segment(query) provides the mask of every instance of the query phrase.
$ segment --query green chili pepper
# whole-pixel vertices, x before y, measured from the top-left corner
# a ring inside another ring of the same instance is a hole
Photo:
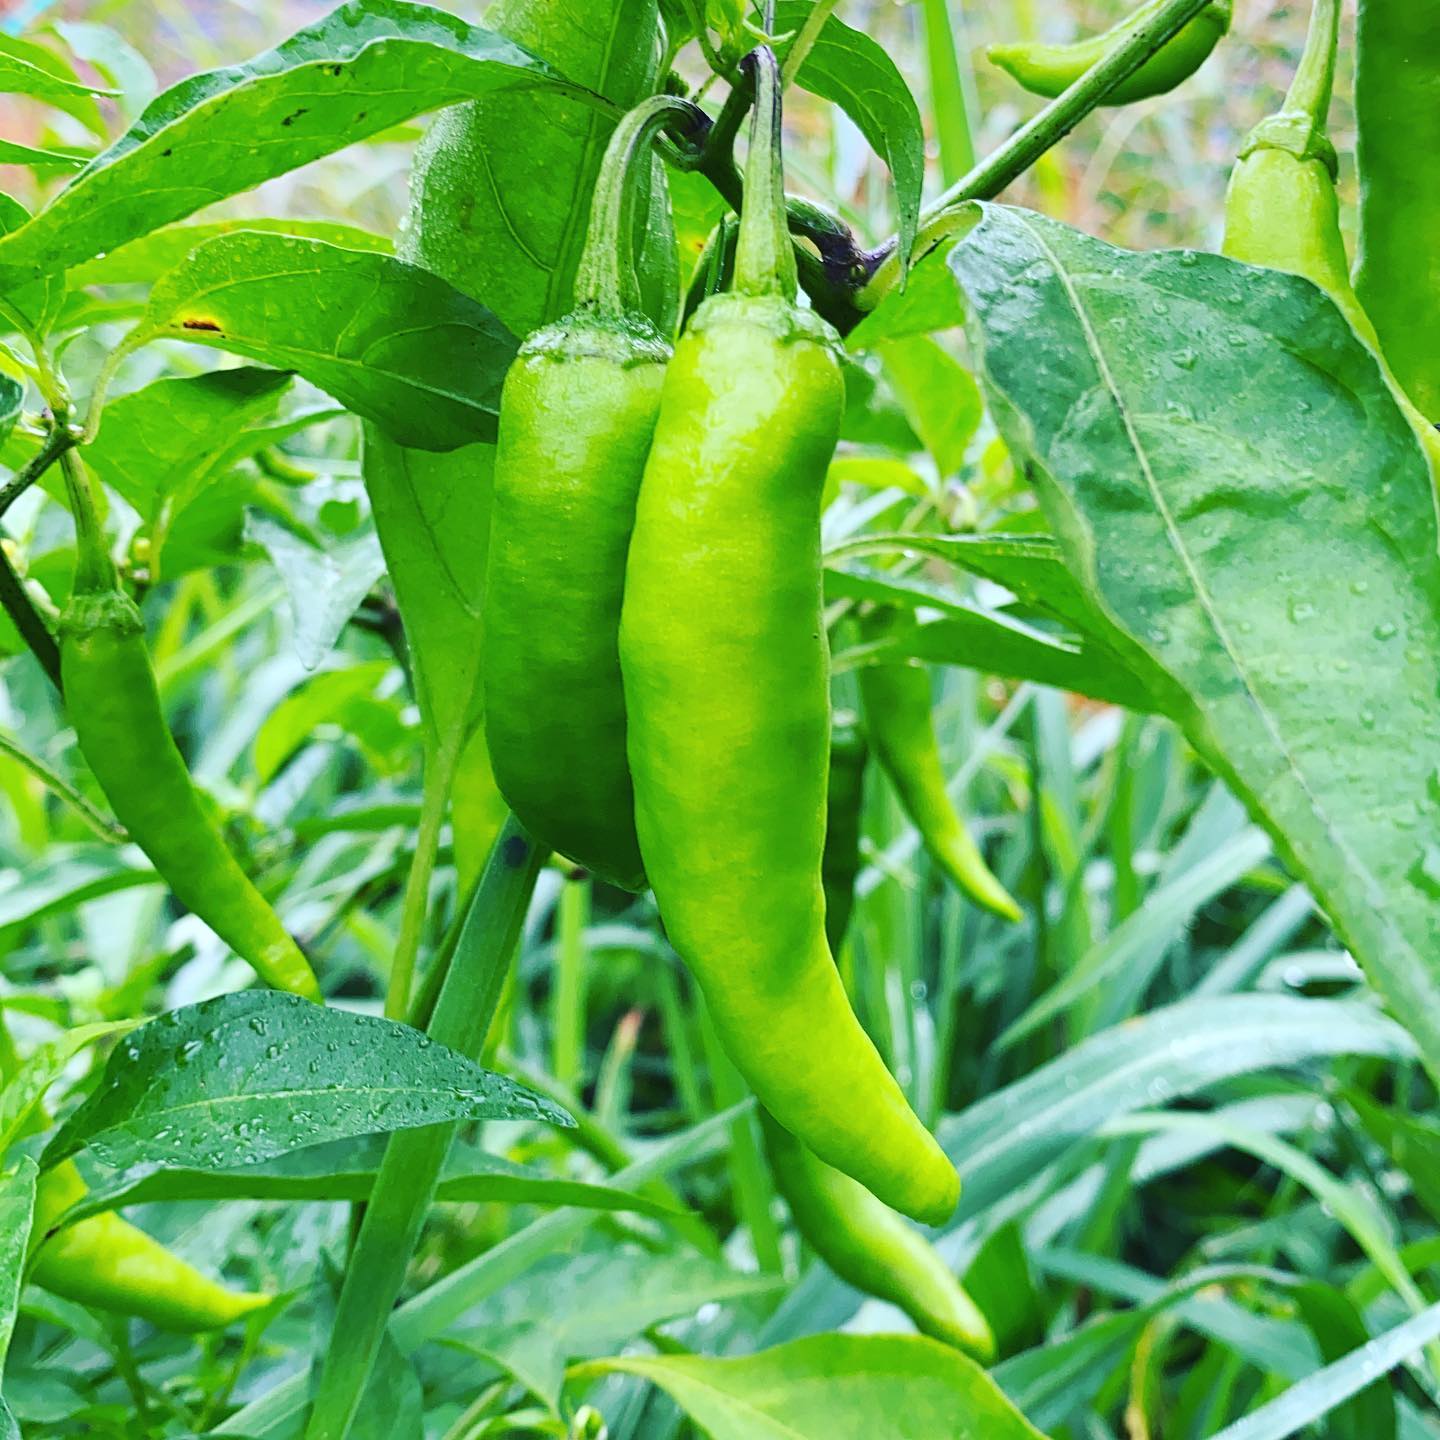
[[[30,1276],[38,1285],[69,1300],[122,1315],[143,1319],[164,1329],[188,1333],[222,1328],[270,1302],[265,1295],[231,1290],[201,1273],[141,1230],[112,1213],[98,1214],[66,1228],[48,1239],[44,1238],[59,1216],[88,1193],[75,1165],[65,1162],[42,1175],[37,1189],[34,1229],[37,1245]]]
[[[1281,109],[1258,124],[1245,139],[1227,191],[1223,251],[1232,258],[1305,276],[1333,297],[1357,332],[1375,344],[1375,330],[1351,287],[1349,265],[1340,228],[1335,182],[1339,163],[1324,126],[1332,95],[1340,0],[1314,0],[1305,51]]]
[[[991,45],[986,52],[990,61],[1008,73],[1027,91],[1049,97],[1059,96],[1120,43],[1162,9],[1167,0],[1150,0],[1137,11],[1104,33],[1069,44],[1016,43]],[[1193,75],[1208,58],[1231,24],[1232,0],[1214,0],[1126,80],[1115,87],[1106,97],[1105,104],[1119,105],[1167,93]]]
[[[31,1244],[30,1279],[61,1297],[116,1313],[142,1318],[164,1328],[189,1332],[220,1328],[270,1302],[264,1295],[230,1290],[205,1276],[137,1228],[109,1212],[80,1221],[51,1237],[49,1233],[62,1214],[86,1196],[86,1186],[74,1163],[66,1161],[43,1174],[38,1181]],[[17,1074],[21,1063],[0,1015],[0,1089]],[[35,1134],[51,1123],[42,1106],[36,1104],[24,1124],[24,1133]]]
[[[1359,243],[1355,281],[1358,294],[1378,332],[1383,351],[1399,383],[1431,422],[1440,423],[1440,11],[1431,0],[1360,0],[1357,25],[1355,99],[1358,122],[1357,162],[1360,184]]]
[[[1015,922],[1021,915],[1018,905],[989,868],[948,795],[946,777],[932,721],[930,680],[925,669],[916,663],[891,661],[859,667],[858,676],[867,730],[876,753],[904,808],[934,862],[964,893],[993,913]],[[862,619],[862,634],[867,641],[879,641],[890,633],[895,622],[894,612],[878,611]]]
[[[1389,369],[1369,313],[1352,287],[1335,192],[1336,157],[1324,128],[1332,94],[1340,18],[1340,0],[1314,0],[1305,50],[1281,110],[1256,126],[1244,143],[1227,192],[1223,252],[1237,260],[1301,275],[1328,294],[1357,333],[1375,349],[1390,379],[1398,402],[1411,422],[1433,465],[1440,474],[1440,437]]]
[[[87,479],[73,451],[61,458],[77,522],[78,561],[74,589],[60,624],[61,667],[65,701],[81,751],[116,814],[175,895],[274,987],[318,1000],[319,988],[309,963],[276,914],[239,866],[195,787],[164,718],[138,607],[120,588],[95,517]]]
[[[931,1243],[920,1232],[854,1180],[821,1161],[761,1109],[761,1124],[767,1155],[777,1186],[789,1205],[797,1230],[835,1274],[864,1292],[893,1303],[908,1314],[922,1333],[988,1361],[995,1357],[995,1339],[989,1323]]]
[[[836,712],[832,725],[824,849],[822,857],[822,881],[825,903],[825,932],[830,951],[838,957],[848,930],[854,904],[854,887],[860,868],[865,774],[869,756],[869,745],[855,715],[844,711]]]
[[[646,868],[671,939],[700,982],[724,1049],[778,1121],[823,1157],[908,1214],[937,1221],[952,1210],[959,1192],[955,1170],[913,1112],[851,1010],[825,941],[821,875],[830,726],[828,656],[821,610],[820,500],[845,398],[835,335],[823,321],[797,306],[795,261],[786,227],[780,156],[780,88],[774,55],[763,47],[746,60],[757,86],[733,292],[707,299],[682,338],[666,376],[655,439],[645,470],[626,572],[621,649],[638,833]]]
[[[634,828],[632,791],[625,750],[625,713],[617,641],[627,551],[641,475],[652,438],[670,346],[643,314],[627,241],[636,157],[649,169],[651,138],[658,127],[686,110],[683,100],[657,95],[629,112],[613,134],[595,193],[589,232],[577,281],[575,311],[529,338],[507,376],[501,407],[485,606],[485,727],[495,777],[510,807],[538,841],[628,890],[644,889],[644,872]]]

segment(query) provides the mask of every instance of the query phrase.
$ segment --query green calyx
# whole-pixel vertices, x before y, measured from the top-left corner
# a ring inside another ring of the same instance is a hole
[[[641,316],[643,309],[632,244],[635,227],[635,166],[643,158],[648,165],[651,142],[662,127],[677,120],[693,121],[694,111],[689,102],[677,96],[662,94],[647,98],[621,118],[608,143],[593,197],[586,241],[577,272],[575,292],[576,311],[618,320]]]
[[[776,293],[748,293],[738,290],[712,296],[701,305],[686,329],[700,334],[710,328],[738,322],[750,328],[767,331],[778,341],[785,344],[801,341],[817,343],[840,350],[841,344],[838,332],[814,310],[798,307],[790,297]]]
[[[1259,123],[1246,138],[1238,154],[1241,161],[1262,148],[1287,151],[1300,160],[1317,160],[1325,165],[1332,178],[1338,177],[1338,157],[1325,129],[1333,91],[1340,17],[1340,0],[1314,0],[1303,54],[1281,110]]]
[[[734,288],[737,293],[750,296],[778,296],[793,304],[798,291],[797,268],[788,228],[782,157],[782,89],[780,68],[773,51],[762,45],[747,55],[742,64],[753,80],[754,93],[749,150],[746,158],[744,200],[737,245]]]
[[[104,632],[128,636],[144,634],[144,622],[136,603],[118,587],[91,591],[77,589],[68,602],[59,621],[60,632],[67,637]]]
[[[523,344],[519,353],[522,358],[540,357],[562,363],[580,359],[605,359],[621,366],[667,362],[671,355],[671,347],[647,316],[636,310],[618,314],[597,308],[584,308],[561,320],[534,332]]]

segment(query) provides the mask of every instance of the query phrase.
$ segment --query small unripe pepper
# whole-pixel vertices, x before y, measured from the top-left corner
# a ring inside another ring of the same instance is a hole
[[[748,59],[757,89],[733,291],[700,306],[667,371],[654,443],[645,468],[627,567],[620,644],[640,848],[669,936],[701,985],[724,1049],[775,1118],[826,1160],[905,1213],[937,1222],[953,1209],[960,1188],[954,1168],[918,1119],[850,1008],[825,939],[821,874],[830,729],[828,657],[822,613],[820,500],[845,401],[835,336],[823,320],[797,307],[795,262],[786,226],[780,155],[780,87],[774,55],[762,47]]]
[[[37,1189],[34,1234],[40,1241],[28,1275],[36,1284],[76,1303],[147,1321],[166,1330],[190,1333],[223,1328],[270,1302],[265,1295],[232,1290],[209,1278],[122,1217],[106,1212],[77,1222],[47,1239],[41,1239],[63,1212],[86,1195],[85,1183],[72,1162],[64,1162],[41,1176]]]
[[[658,127],[686,111],[683,100],[656,95],[631,111],[617,126],[604,159],[577,281],[574,312],[530,336],[506,378],[500,414],[485,604],[485,730],[495,777],[508,804],[536,840],[624,889],[643,890],[645,878],[633,821],[633,796],[625,749],[626,719],[617,643],[626,558],[642,471],[653,434],[670,346],[644,315],[627,243],[634,229],[631,205],[638,159],[649,173],[651,138]]]
[[[1015,922],[1021,915],[1018,905],[991,870],[947,793],[947,781],[932,720],[932,696],[928,672],[918,664],[889,660],[859,667],[858,676],[867,731],[873,747],[905,810],[935,864],[970,898],[997,915]],[[893,624],[893,614],[879,610],[862,620],[862,635],[871,642],[885,638]]]
[[[73,450],[61,458],[77,526],[78,563],[72,595],[60,623],[61,672],[66,708],[85,759],[116,814],[178,900],[208,924],[268,985],[318,1000],[319,988],[309,963],[276,914],[236,861],[192,780],[165,720],[137,606],[120,588],[95,515],[88,481]]]
[[[1059,96],[1137,28],[1150,20],[1164,5],[1167,0],[1152,0],[1106,32],[1068,44],[1017,43],[991,45],[986,56],[1030,92],[1049,97]],[[1134,73],[1108,93],[1104,104],[1119,105],[1163,94],[1176,88],[1199,69],[1228,30],[1231,22],[1231,0],[1214,0]]]

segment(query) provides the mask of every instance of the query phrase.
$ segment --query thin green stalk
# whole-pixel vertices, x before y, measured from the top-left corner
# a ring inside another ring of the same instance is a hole
[[[964,33],[964,22],[951,20],[951,0],[923,0],[922,11],[931,109],[938,143],[941,175],[945,185],[952,185],[975,166],[976,158],[973,136],[972,109],[972,86],[966,82],[970,59],[966,53],[964,72],[955,35]]]
[[[817,42],[825,24],[838,5],[838,0],[817,0],[788,51],[781,74],[782,87],[788,87],[795,79],[799,70]]]
[[[54,637],[30,597],[2,545],[0,545],[0,604],[56,689],[62,689],[59,651]]]
[[[70,807],[98,837],[112,843],[124,843],[129,837],[123,826],[99,810],[82,794],[66,780],[44,762],[24,749],[14,737],[0,730],[0,753],[8,756],[19,764]]]
[[[402,902],[401,919],[387,987],[385,1011],[387,1018],[402,1020],[409,1014],[415,967],[429,910],[430,888],[449,797],[461,747],[452,741],[431,750],[425,760],[421,809],[413,855]]]
[[[78,436],[63,421],[52,422],[41,448],[0,491],[0,516],[4,515],[15,501],[37,482],[61,455],[78,443]]]
[[[1131,32],[1076,82],[1044,108],[997,149],[946,190],[923,212],[911,261],[917,260],[960,230],[967,222],[962,208],[970,200],[994,198],[1095,110],[1115,87],[1129,77],[1202,10],[1211,0],[1171,0],[1148,21]],[[861,310],[872,310],[881,298],[900,282],[900,258],[894,249],[856,299]]]
[[[457,1126],[448,1124],[396,1132],[389,1140],[339,1298],[330,1346],[322,1367],[305,1440],[345,1440],[357,1412]],[[474,895],[428,1032],[434,1039],[472,1058],[479,1053],[492,1019],[544,857],[513,817],[508,817]]]
[[[586,934],[590,916],[591,883],[587,875],[567,878],[558,905],[556,964],[554,974],[551,1011],[552,1029],[552,1070],[558,1082],[575,1089],[583,1083],[586,1028],[586,978],[589,962]]]

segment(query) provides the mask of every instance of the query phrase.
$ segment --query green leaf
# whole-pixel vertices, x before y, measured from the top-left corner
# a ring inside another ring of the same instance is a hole
[[[704,1306],[772,1294],[785,1283],[780,1276],[740,1272],[702,1255],[607,1250],[574,1256],[555,1256],[535,1267],[467,1317],[466,1329],[457,1337],[465,1346],[481,1351],[524,1380],[528,1388],[558,1411],[565,1361],[599,1355],[651,1327],[694,1313]],[[554,1305],[557,1293],[567,1297],[564,1307]]]
[[[33,40],[0,32],[0,94],[20,94],[40,99],[78,118],[97,134],[103,134],[103,122],[92,97],[115,93],[102,87],[95,87],[84,82],[67,62],[46,47]]]
[[[3,1370],[17,1312],[25,1259],[33,1220],[37,1167],[29,1157],[21,1157],[13,1170],[0,1174],[0,1372]],[[0,1438],[5,1434],[0,1427]]]
[[[965,1178],[955,1225],[1006,1196],[1075,1143],[1130,1112],[1200,1092],[1222,1080],[1336,1055],[1363,1054],[1394,1060],[1411,1058],[1414,1048],[1402,1027],[1363,1004],[1265,995],[1237,995],[1181,1002],[1097,1033],[1039,1069],[940,1123],[940,1141]]]
[[[895,287],[886,292],[874,309],[846,335],[846,347],[853,352],[870,349],[887,340],[927,334],[964,325],[965,313],[961,292],[946,260],[951,246],[947,244],[931,250],[916,261],[909,270],[904,288]]]
[[[384,560],[376,533],[368,526],[344,535],[322,534],[323,545],[314,542],[275,520],[252,512],[246,516],[245,537],[262,546],[284,581],[293,615],[295,648],[306,669],[315,669],[333,648],[343,628],[384,573]]]
[[[1150,695],[1149,704],[1131,707],[1169,713],[1180,703],[1170,680],[1130,638],[1088,600],[1066,567],[1059,546],[1052,537],[1040,535],[1013,535],[992,532],[978,535],[876,534],[858,536],[827,551],[827,562],[874,553],[919,554],[939,559],[1003,586],[1029,607],[1062,622],[1117,660]]]
[[[506,87],[540,85],[580,93],[535,57],[501,36],[435,8],[399,0],[349,0],[329,15],[249,62],[183,79],[155,99],[131,128],[91,163],[29,225],[0,242],[0,284],[62,270],[419,114]]]
[[[7,321],[5,328],[22,327],[32,336],[44,336],[65,298],[65,285],[63,277],[43,277],[30,282],[0,285],[0,317]],[[0,245],[13,233],[26,226],[31,218],[29,212],[20,202],[0,191]]]
[[[1307,280],[1193,252],[1127,253],[1041,217],[992,205],[950,258],[971,302],[973,343],[1002,433],[1033,474],[1072,571],[1090,596],[1190,698],[1182,720],[1190,740],[1232,784],[1319,901],[1389,1006],[1416,1033],[1427,1067],[1440,1076],[1440,844],[1434,837],[1440,751],[1440,576],[1432,476],[1420,445],[1375,359],[1331,301]]]
[[[1346,1101],[1355,1111],[1366,1130],[1384,1149],[1392,1161],[1410,1180],[1416,1198],[1435,1221],[1440,1222],[1440,1125],[1419,1116],[1408,1115],[1380,1105],[1357,1089],[1346,1091]]]
[[[878,41],[831,16],[824,23],[814,45],[800,65],[794,79],[806,90],[842,107],[890,169],[897,193],[900,253],[907,257],[914,242],[924,177],[924,135],[918,106],[893,58]],[[775,9],[776,33],[799,31],[813,7],[812,0],[780,0]],[[780,57],[784,58],[789,46],[780,46]]]
[[[251,430],[272,419],[293,377],[287,372],[241,367],[192,377],[160,379],[106,404],[103,426],[84,453],[87,463],[103,482],[115,490],[153,527],[163,512],[178,513],[240,460],[269,442],[268,432]]]
[[[71,1028],[55,1039],[37,1046],[0,1091],[0,1157],[25,1131],[26,1123],[49,1088],[61,1076],[73,1058],[98,1040],[119,1034],[134,1027],[137,1022],[127,1021],[105,1022]]]
[[[888,379],[898,395],[910,423],[935,462],[942,479],[959,473],[984,413],[979,386],[965,367],[927,335],[885,341],[878,349]]]
[[[17,381],[7,374],[0,373],[0,444],[3,444],[13,430],[21,415],[24,398],[24,389]]]
[[[67,169],[78,168],[84,164],[86,157],[82,154],[73,154],[36,148],[0,137],[0,165],[15,165],[46,169],[52,168]]]
[[[1440,1335],[1440,1304],[1432,1306],[1339,1360],[1301,1381],[1258,1410],[1215,1434],[1212,1440],[1284,1440],[1325,1417],[1352,1396],[1359,1394]]]
[[[410,1027],[377,1018],[315,1005],[274,991],[237,992],[169,1013],[135,1031],[113,1053],[98,1086],[51,1139],[41,1162],[51,1167],[87,1146],[114,1168],[147,1165],[210,1169],[263,1161],[304,1146],[360,1134],[382,1133],[468,1118],[519,1118],[573,1124],[563,1110],[504,1077],[489,1072]]]
[[[817,1335],[739,1358],[673,1355],[615,1357],[578,1366],[581,1377],[617,1372],[639,1375],[662,1387],[713,1440],[871,1440],[882,1434],[889,1440],[1043,1440],[978,1365],[952,1348],[919,1336]]]
[[[1364,1349],[1371,1337],[1359,1310],[1343,1291],[1316,1281],[1296,1288],[1294,1298],[1299,1312],[1315,1338],[1324,1361],[1337,1362],[1353,1350]],[[1395,1440],[1397,1424],[1394,1395],[1383,1379],[1378,1379],[1345,1403],[1329,1410],[1326,1425],[1329,1440]]]
[[[177,1168],[129,1170],[92,1187],[87,1196],[65,1213],[65,1226],[104,1212],[144,1203],[241,1200],[364,1203],[371,1193],[387,1136],[363,1136],[358,1139],[308,1146],[263,1163],[222,1170]],[[490,1155],[473,1144],[457,1141],[450,1153],[435,1198],[446,1203],[554,1206],[643,1214],[662,1221],[685,1213],[664,1202],[612,1184],[564,1179]]]
[[[2,1396],[0,1396],[0,1440],[23,1440],[19,1426],[12,1411]]]
[[[359,415],[373,420],[403,444],[445,451],[494,437],[503,378],[518,344],[488,309],[435,275],[387,255],[342,249],[320,241],[274,234],[241,232],[207,241],[155,284],[141,322],[122,344],[125,351],[157,338],[183,339],[220,348],[299,373]]]
[[[479,676],[484,568],[474,558],[487,554],[493,447],[479,444],[441,456],[405,449],[366,426],[364,467],[377,527],[410,645],[418,701],[432,747],[473,730],[480,716]]]
[[[270,712],[257,734],[254,743],[254,762],[258,780],[263,785],[269,783],[293,754],[316,736],[316,732],[325,725],[342,723],[353,702],[370,697],[393,667],[386,659],[353,664],[319,674],[302,684]]]
[[[1180,938],[1199,910],[1268,858],[1271,847],[1267,835],[1252,826],[1240,833],[1148,894],[1140,907],[1073,964],[1059,980],[1038,998],[994,1041],[997,1049],[1006,1049],[1077,1004],[1082,998],[1124,970],[1141,953],[1157,944]]]
[[[901,657],[921,659],[929,663],[963,666],[1012,678],[1027,679],[1124,705],[1141,712],[1154,708],[1146,691],[1118,662],[1097,648],[1048,635],[998,611],[986,610],[939,592],[923,583],[858,566],[828,567],[825,575],[826,595],[943,609],[943,615],[897,626],[880,642],[836,654],[835,670]]]
[[[997,1352],[1002,1358],[1041,1342],[1045,1316],[1021,1226],[1013,1221],[1000,1226],[987,1237],[962,1277],[964,1287],[991,1325],[996,1340]]]
[[[341,222],[287,218],[240,218],[167,226],[74,267],[67,276],[72,286],[152,284],[168,271],[176,267],[204,242],[240,231],[256,233],[276,233],[320,241],[349,250],[362,250],[389,254],[393,247],[387,237]]]
[[[87,901],[124,889],[160,883],[159,877],[148,864],[138,865],[113,846],[86,845],[71,847],[51,847],[43,860],[30,863],[23,876],[15,870],[0,878],[0,934],[11,927],[29,925],[46,916],[69,910]]]
[[[497,93],[438,115],[418,149],[411,175],[411,208],[398,253],[486,303],[515,334],[524,336],[572,307],[574,276],[584,242],[594,182],[615,118],[653,90],[658,49],[656,0],[499,0],[486,15],[489,24],[572,81],[602,96],[617,108],[610,117],[560,91]],[[678,269],[665,206],[657,231],[642,253],[639,266],[647,311],[666,334],[673,328]],[[637,196],[637,235],[651,228],[646,204]],[[664,171],[657,160],[654,170],[657,200],[663,200]]]

